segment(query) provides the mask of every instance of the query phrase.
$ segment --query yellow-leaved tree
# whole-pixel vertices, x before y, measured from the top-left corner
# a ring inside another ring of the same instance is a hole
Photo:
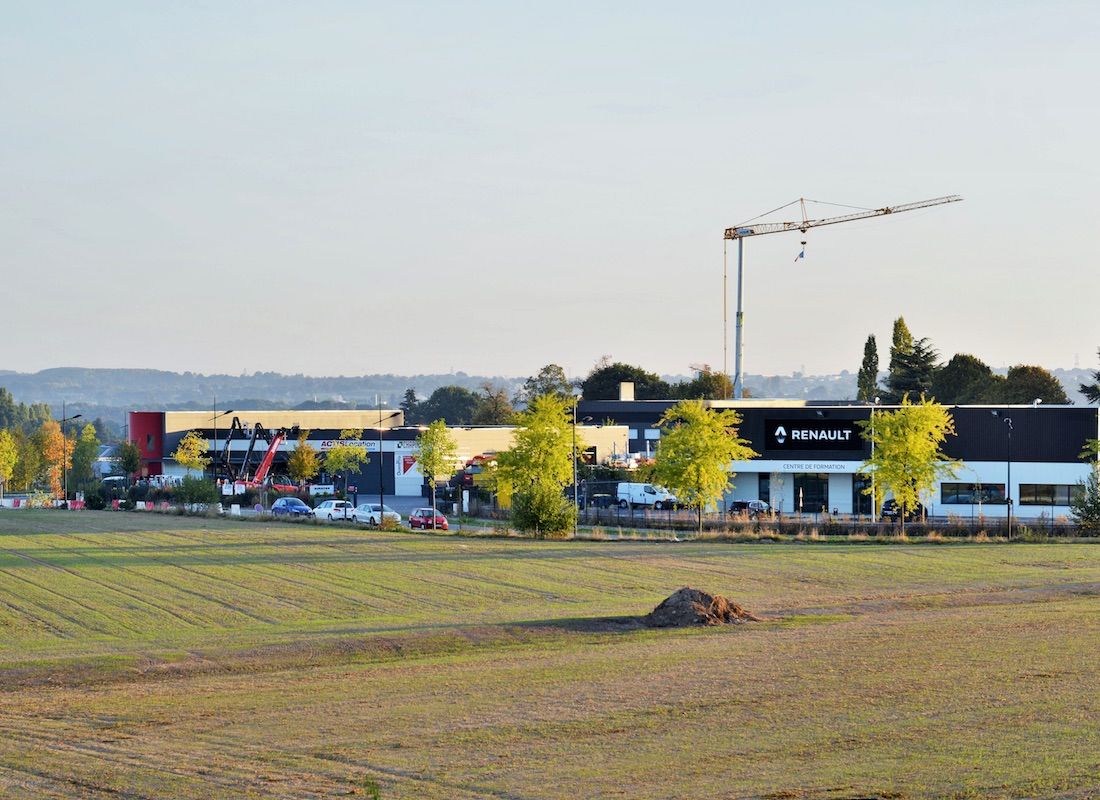
[[[705,508],[716,507],[730,485],[735,473],[731,471],[731,462],[748,460],[758,455],[737,432],[742,418],[733,410],[710,410],[700,400],[684,400],[666,410],[659,422],[662,432],[653,472],[653,480],[672,491],[681,502],[696,510],[698,531],[702,531],[702,513]]]
[[[359,473],[362,464],[369,463],[366,447],[360,443],[362,435],[362,429],[345,429],[340,432],[340,440],[325,453],[325,469],[332,475],[343,474],[346,494],[348,483],[348,477],[351,472]]]
[[[859,422],[863,438],[873,444],[873,455],[861,467],[861,471],[873,473],[875,501],[877,507],[886,493],[891,492],[897,505],[903,532],[905,517],[918,507],[922,493],[931,491],[940,478],[954,476],[959,463],[945,455],[941,448],[947,436],[955,433],[953,418],[946,407],[922,396],[918,403],[911,403],[906,396],[902,398],[901,407],[893,411],[872,411],[871,419]],[[864,493],[872,494],[870,486]]]
[[[59,498],[62,494],[62,473],[70,467],[72,444],[64,435],[58,422],[51,419],[44,422],[35,434],[50,485],[51,492]]]
[[[210,458],[206,455],[207,451],[207,440],[195,431],[191,430],[185,435],[178,445],[172,456],[179,464],[190,470],[203,471],[210,462]]]
[[[457,445],[452,435],[448,431],[444,419],[438,419],[429,424],[426,429],[419,434],[417,439],[418,449],[417,464],[420,471],[429,484],[432,509],[436,508],[436,482],[440,476],[454,471],[457,457]],[[433,513],[432,528],[435,529],[435,517]]]
[[[6,429],[0,429],[0,499],[2,499],[4,491],[13,476],[19,453],[19,446],[12,432]]]
[[[298,483],[307,482],[317,475],[321,467],[317,451],[308,443],[309,431],[302,431],[298,439],[295,450],[289,455],[287,468],[290,477]]]

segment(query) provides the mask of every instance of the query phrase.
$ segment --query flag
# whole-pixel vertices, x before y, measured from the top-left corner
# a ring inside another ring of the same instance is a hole
[[[805,255],[805,251],[804,248],[803,248],[793,262],[796,263],[801,259],[804,259]]]

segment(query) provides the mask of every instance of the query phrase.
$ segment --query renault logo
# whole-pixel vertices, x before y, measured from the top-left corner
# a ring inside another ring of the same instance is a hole
[[[778,426],[775,432],[775,436],[777,443],[781,445],[785,443],[787,436],[787,432],[783,426]]]

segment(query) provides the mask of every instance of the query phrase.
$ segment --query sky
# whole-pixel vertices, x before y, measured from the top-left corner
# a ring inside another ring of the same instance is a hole
[[[5,343],[0,369],[31,371],[57,366],[144,367],[205,372],[530,374],[552,361],[581,376],[604,354],[666,374],[685,374],[693,363],[723,367],[723,229],[800,197],[873,208],[956,193],[962,203],[809,231],[804,261],[798,233],[748,239],[745,244],[745,371],[768,374],[857,371],[868,334],[876,334],[885,366],[892,320],[902,314],[916,337],[929,337],[942,356],[970,352],[992,365],[1096,366],[1100,333],[1095,240],[1100,168],[1097,155],[1100,4],[1093,2],[756,3],[54,2],[0,4],[0,285]],[[812,204],[811,216],[829,216],[845,210]],[[731,339],[735,260],[729,258]]]

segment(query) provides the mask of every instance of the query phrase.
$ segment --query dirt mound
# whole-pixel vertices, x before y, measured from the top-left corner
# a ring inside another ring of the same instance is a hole
[[[648,627],[685,627],[699,625],[737,624],[749,621],[760,621],[757,617],[721,595],[712,595],[699,589],[684,587],[675,592],[663,601],[650,613],[642,619]]]

